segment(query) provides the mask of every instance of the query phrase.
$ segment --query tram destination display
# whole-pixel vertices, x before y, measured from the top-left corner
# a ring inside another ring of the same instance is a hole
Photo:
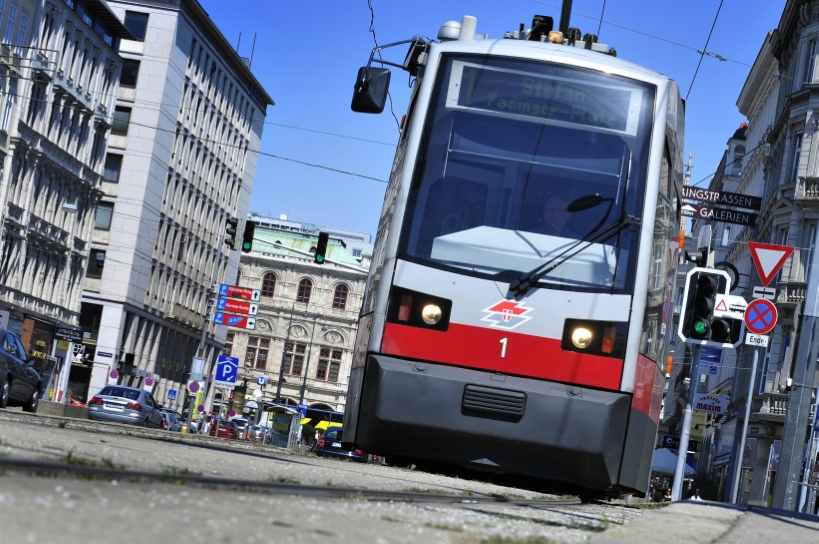
[[[715,191],[704,188],[692,186],[683,186],[683,198],[690,200],[695,200],[703,202],[748,209],[757,211],[761,209],[761,198],[759,197],[736,193],[721,191]]]
[[[528,121],[587,128],[622,133],[633,136],[636,132],[644,94],[641,88],[622,85],[615,78],[609,82],[601,78],[593,80],[578,79],[576,72],[572,77],[551,76],[542,74],[477,65],[456,60],[453,64],[446,103],[448,108],[463,109],[478,113],[493,114]]]

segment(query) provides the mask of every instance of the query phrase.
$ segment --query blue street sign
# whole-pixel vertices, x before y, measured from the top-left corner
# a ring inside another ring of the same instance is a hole
[[[220,297],[227,297],[228,295],[228,290],[230,286],[226,284],[221,284],[219,289],[219,293]]]
[[[170,389],[167,393],[167,399],[170,401],[175,401],[177,397],[177,390]]]
[[[224,311],[226,308],[226,300],[223,298],[219,298],[218,300],[217,298],[216,308],[221,311]]]
[[[306,412],[308,408],[309,407],[305,404],[300,404],[296,407],[300,413],[302,418],[306,417]]]
[[[224,355],[220,355],[217,363],[214,384],[216,387],[232,389],[234,388],[238,372],[239,358],[231,357]]]
[[[261,386],[265,386],[267,384],[267,380],[268,381],[266,376],[259,376],[257,379],[257,384]]]

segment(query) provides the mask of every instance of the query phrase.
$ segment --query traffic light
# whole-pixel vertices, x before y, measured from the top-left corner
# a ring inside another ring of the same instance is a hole
[[[329,234],[326,232],[320,232],[318,237],[318,241],[316,246],[316,250],[314,258],[316,263],[321,264],[325,262],[326,255],[329,238]]]
[[[242,241],[241,251],[247,253],[251,252],[252,246],[255,230],[255,224],[253,221],[247,220],[245,224]]]
[[[238,218],[228,217],[226,220],[226,233],[225,242],[231,249],[235,249],[235,237],[237,232],[238,224]]]
[[[707,268],[694,268],[688,273],[684,293],[678,332],[679,337],[688,342],[719,347],[735,346],[739,344],[743,327],[742,319],[734,316],[740,315],[744,308],[736,309],[731,300],[741,298],[728,296],[730,277],[726,271]]]
[[[690,278],[695,281],[693,288],[693,296],[690,300],[690,312],[687,307],[686,316],[688,320],[687,337],[696,340],[710,340],[712,329],[712,321],[716,295],[718,294],[719,283],[717,277],[705,272],[700,272]]]

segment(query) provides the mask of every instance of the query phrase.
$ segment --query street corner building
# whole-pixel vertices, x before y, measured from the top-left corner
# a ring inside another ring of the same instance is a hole
[[[133,39],[131,34],[103,1],[66,2],[61,0],[0,0],[0,186],[0,327],[16,332],[40,374],[43,399],[61,400],[71,365],[72,341],[78,339],[83,278],[92,259],[90,243],[97,205],[104,193],[103,168],[112,126],[122,59],[118,52],[122,40]]]
[[[288,220],[285,216],[275,219],[252,216],[247,219],[256,223],[252,252],[242,254],[235,285],[260,291],[255,330],[230,329],[227,333],[225,353],[241,360],[234,392],[211,388],[206,404],[218,412],[230,409],[242,414],[246,399],[252,393],[268,407],[275,403],[278,389],[279,403],[287,405],[305,404],[319,415],[328,412],[342,412],[344,408],[360,309],[373,248],[370,234]],[[321,231],[330,234],[325,263],[319,265],[310,254],[315,248]]]
[[[160,402],[179,409],[203,327],[206,334],[205,356],[211,365],[224,346],[225,330],[206,320],[213,284],[235,276],[240,254],[222,242],[226,217],[243,217],[248,211],[267,108],[274,103],[234,47],[230,45],[196,0],[154,1],[44,0],[37,2],[0,0],[0,24],[4,30],[13,10],[16,25],[0,56],[0,82],[7,90],[1,100],[10,121],[2,117],[0,152],[5,152],[2,192],[4,200],[0,308],[27,342],[34,337],[57,369],[49,393],[53,400],[64,400],[67,393],[82,403],[110,382],[149,389]],[[74,341],[56,341],[53,329],[67,326]],[[23,39],[31,48],[14,49]]]

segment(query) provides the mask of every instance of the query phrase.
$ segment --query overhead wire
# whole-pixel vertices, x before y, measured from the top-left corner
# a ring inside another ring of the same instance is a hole
[[[689,89],[686,95],[686,100],[687,102],[689,97],[695,81],[703,59],[707,52],[708,47],[711,38],[721,10],[724,0],[720,0],[720,2],[705,44],[701,51],[700,58],[698,62],[697,67],[691,81]]]
[[[369,27],[369,31],[372,35],[376,49],[379,47],[377,40],[376,33],[374,25],[374,10],[372,4],[372,0],[367,0],[368,5],[371,15],[371,19]],[[387,95],[390,105],[390,110],[393,117],[396,123],[397,128],[400,134],[401,127],[400,123],[394,111],[393,105],[393,101],[390,93],[388,90]],[[380,51],[378,51],[379,59],[383,59]]]

